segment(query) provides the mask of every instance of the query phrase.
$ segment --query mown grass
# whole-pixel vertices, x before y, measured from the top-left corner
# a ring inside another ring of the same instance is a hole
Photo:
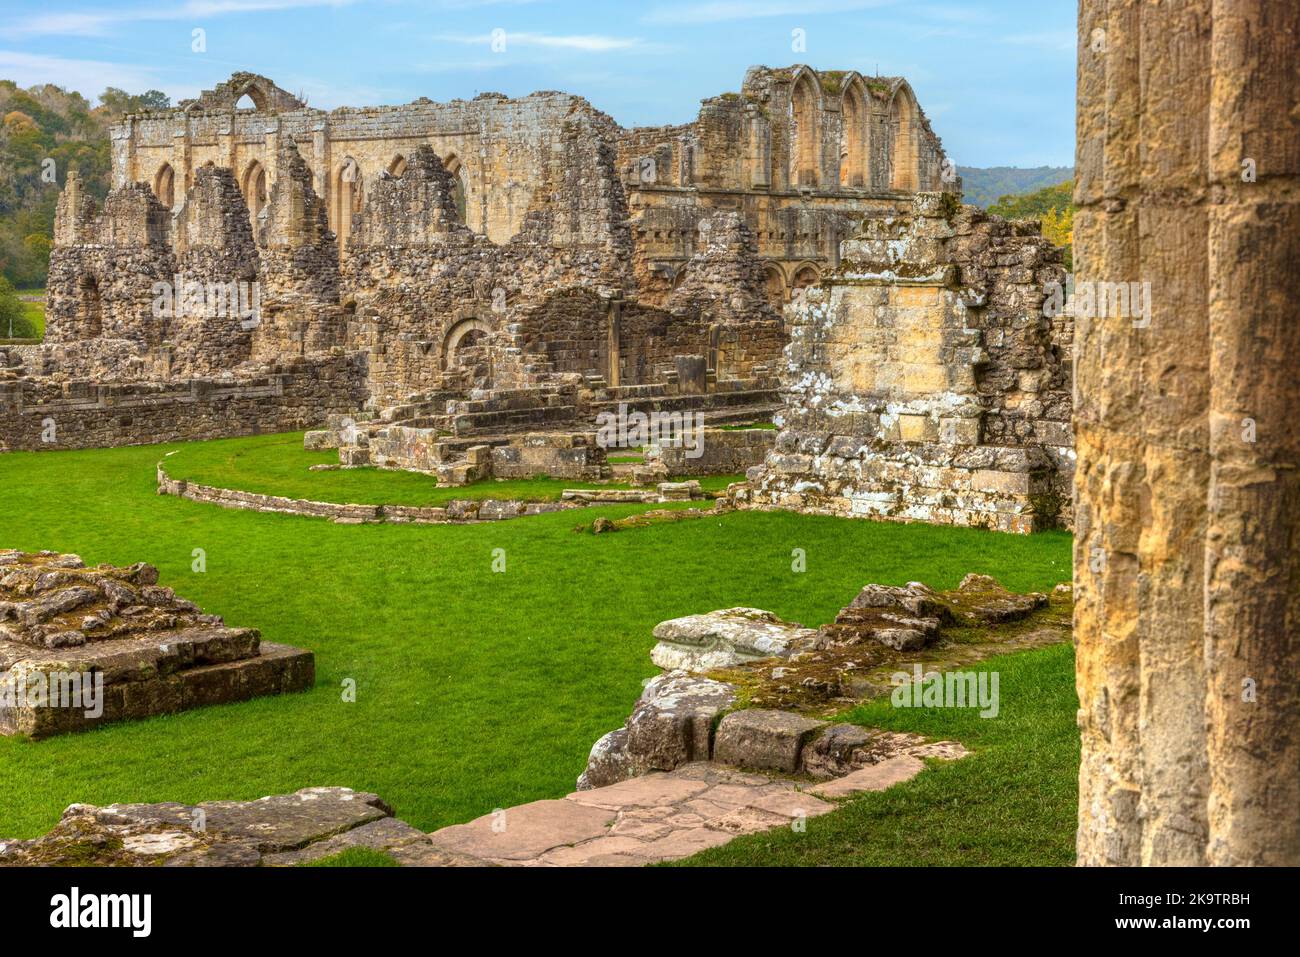
[[[191,444],[165,459],[169,476],[212,486],[266,494],[339,503],[437,506],[454,499],[515,499],[531,501],[558,501],[566,488],[630,488],[622,483],[596,483],[543,477],[523,480],[489,480],[462,487],[439,487],[433,475],[369,468],[309,471],[311,464],[338,464],[338,453],[333,450],[306,452],[302,448],[303,433],[293,433],[238,438]],[[731,482],[744,480],[742,475],[704,477],[699,480],[705,490],[722,490]]]
[[[358,846],[346,849],[336,854],[300,863],[298,867],[399,867],[397,860],[382,851],[367,847]]]
[[[80,451],[0,454],[0,546],[77,552],[90,563],[148,561],[159,566],[163,582],[235,625],[256,625],[267,639],[307,647],[317,654],[317,687],[305,693],[214,707],[38,742],[0,738],[0,837],[29,837],[48,830],[70,802],[244,800],[316,785],[341,785],[378,793],[411,823],[426,830],[570,790],[594,739],[622,723],[653,668],[648,657],[654,624],[669,617],[749,604],[813,626],[828,620],[867,582],[902,583],[913,578],[950,588],[970,571],[992,574],[1014,590],[1045,589],[1070,576],[1070,538],[1064,533],[1017,536],[962,529],[856,521],[782,513],[735,513],[596,536],[574,534],[574,512],[470,526],[342,526],[310,518],[236,511],[155,494],[154,464],[167,451],[184,448],[168,462],[229,454],[229,442]],[[907,788],[922,817],[942,832],[1005,823],[1004,834],[1039,801],[1034,766],[1020,767],[1008,759],[927,773]],[[1052,734],[1041,738],[1049,764],[1072,761],[1078,740]],[[919,712],[881,713],[884,721],[925,730],[934,720]],[[1032,680],[1069,682],[1068,656],[1060,651],[1046,670]],[[617,518],[645,508],[615,505],[582,513]],[[997,734],[976,722],[942,733]],[[806,551],[806,572],[791,571],[795,547]],[[496,548],[506,551],[506,572],[491,572]],[[1064,827],[1052,851],[1058,859],[1073,830]],[[955,775],[953,790],[931,784],[939,774]],[[1054,706],[1072,721],[1073,707],[1059,694]],[[355,680],[356,701],[344,702],[340,689]],[[206,572],[192,571],[196,549],[203,549]],[[417,477],[374,473],[393,484]]]
[[[1045,649],[995,657],[970,670],[998,672],[1000,707],[997,717],[980,718],[977,711],[947,708],[897,709],[886,699],[869,703],[844,716],[844,720],[868,726],[918,732],[934,739],[957,739],[975,753],[955,762],[935,761],[912,781],[853,799],[831,814],[807,820],[805,832],[785,828],[741,838],[680,863],[709,866],[950,865],[997,866],[1067,865],[1073,864],[1079,754],[1072,646],[1058,645]]]

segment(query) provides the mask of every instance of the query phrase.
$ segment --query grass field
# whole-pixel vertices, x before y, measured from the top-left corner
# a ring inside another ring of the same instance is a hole
[[[773,513],[736,513],[597,536],[575,534],[573,512],[471,526],[341,526],[316,519],[236,511],[154,494],[154,463],[170,450],[169,470],[219,484],[224,473],[268,484],[253,490],[330,499],[316,483],[351,482],[343,498],[400,502],[416,477],[375,471],[307,473],[306,465],[329,456],[303,453],[292,436],[181,445],[0,455],[0,546],[79,552],[88,562],[152,562],[165,583],[233,624],[258,626],[267,639],[313,648],[317,656],[317,687],[308,693],[216,707],[39,742],[0,738],[0,837],[27,837],[45,831],[70,802],[243,800],[313,785],[343,785],[378,793],[414,825],[428,829],[570,790],[594,739],[622,722],[650,674],[651,628],[666,617],[749,604],[813,626],[829,619],[867,582],[955,585],[967,571],[992,574],[1014,590],[1046,589],[1070,576],[1070,537],[1062,532],[1028,536]],[[810,823],[802,845],[780,837],[746,840],[714,853],[733,863],[840,862],[871,856],[894,863],[1065,862],[1073,845],[1073,774],[1077,756],[1070,649],[1056,648],[1002,661],[1003,718],[988,723],[961,713],[864,709],[859,719],[960,739],[980,751],[975,757]],[[645,510],[639,505],[590,510],[613,518]],[[793,548],[806,550],[807,572],[791,572]],[[495,548],[506,551],[506,573],[490,571]],[[195,548],[206,554],[206,573],[190,570]],[[356,681],[356,703],[342,701],[344,679]]]
[[[442,504],[451,499],[523,499],[533,501],[558,500],[565,488],[628,488],[626,484],[553,479],[488,481],[462,487],[437,487],[434,477],[413,473],[369,468],[308,472],[309,465],[339,462],[336,450],[304,452],[301,433],[218,440],[188,445],[166,459],[166,470],[171,477],[219,487],[273,495],[341,503],[425,506]],[[722,490],[731,482],[743,481],[743,475],[705,477],[698,480],[705,489]]]

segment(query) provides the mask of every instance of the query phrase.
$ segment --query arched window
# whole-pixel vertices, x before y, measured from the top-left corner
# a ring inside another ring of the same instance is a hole
[[[792,187],[805,186],[816,186],[819,182],[819,158],[818,99],[811,75],[805,73],[797,81],[791,97],[790,181]]]
[[[467,193],[464,169],[458,158],[453,153],[444,162],[444,166],[453,176],[453,197],[456,205],[458,222],[463,224],[467,222],[466,213],[466,205]]]
[[[404,156],[399,154],[390,162],[387,168],[388,173],[395,177],[400,177],[404,175],[407,167],[407,162]]]
[[[764,268],[764,278],[766,297],[770,305],[779,310],[783,306],[785,299],[785,286],[784,279],[780,270],[775,264],[767,264]]]
[[[805,265],[796,271],[791,283],[791,299],[798,303],[802,303],[802,290],[817,284],[820,280],[820,272],[815,266]]]
[[[241,191],[244,196],[255,230],[257,217],[266,206],[268,196],[266,174],[264,167],[258,161],[254,160],[248,166],[240,183]]]
[[[363,199],[363,186],[361,170],[354,158],[348,156],[336,168],[332,178],[331,189],[330,217],[332,226],[337,237],[340,250],[346,247],[351,232],[353,215],[361,211]]]
[[[174,206],[175,183],[174,171],[170,163],[164,163],[155,176],[153,188],[155,195],[164,207],[170,209]]]
[[[890,114],[893,133],[893,147],[891,151],[891,184],[892,189],[915,191],[917,187],[918,160],[916,131],[917,121],[917,109],[915,100],[906,86],[899,86],[892,101]]]
[[[840,185],[847,187],[864,187],[870,183],[867,169],[868,143],[868,101],[864,95],[861,82],[855,79],[845,91],[842,102],[842,124],[839,178]]]

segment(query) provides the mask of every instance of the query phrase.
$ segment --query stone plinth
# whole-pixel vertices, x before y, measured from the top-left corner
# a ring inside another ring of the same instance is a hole
[[[77,556],[4,550],[0,552],[0,733],[38,738],[88,729],[110,722],[173,713],[193,708],[310,688],[314,681],[314,656],[310,651],[262,641],[257,629],[232,628],[158,584],[157,569],[142,563],[125,568],[104,565],[87,569]]]

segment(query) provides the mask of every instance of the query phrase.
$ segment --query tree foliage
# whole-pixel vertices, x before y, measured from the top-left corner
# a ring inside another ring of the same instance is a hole
[[[77,168],[89,193],[101,201],[109,191],[111,167],[108,127],[127,113],[168,107],[170,98],[155,89],[136,96],[115,88],[106,89],[95,107],[82,94],[49,84],[24,89],[7,80],[0,80],[0,275],[19,288],[42,287],[45,283],[56,201],[69,169]]]
[[[1073,180],[1066,181],[1028,193],[1019,195],[1005,195],[989,207],[989,212],[1010,219],[1035,219],[1040,222],[1044,236],[1057,245],[1063,247],[1066,268],[1072,270]]]

